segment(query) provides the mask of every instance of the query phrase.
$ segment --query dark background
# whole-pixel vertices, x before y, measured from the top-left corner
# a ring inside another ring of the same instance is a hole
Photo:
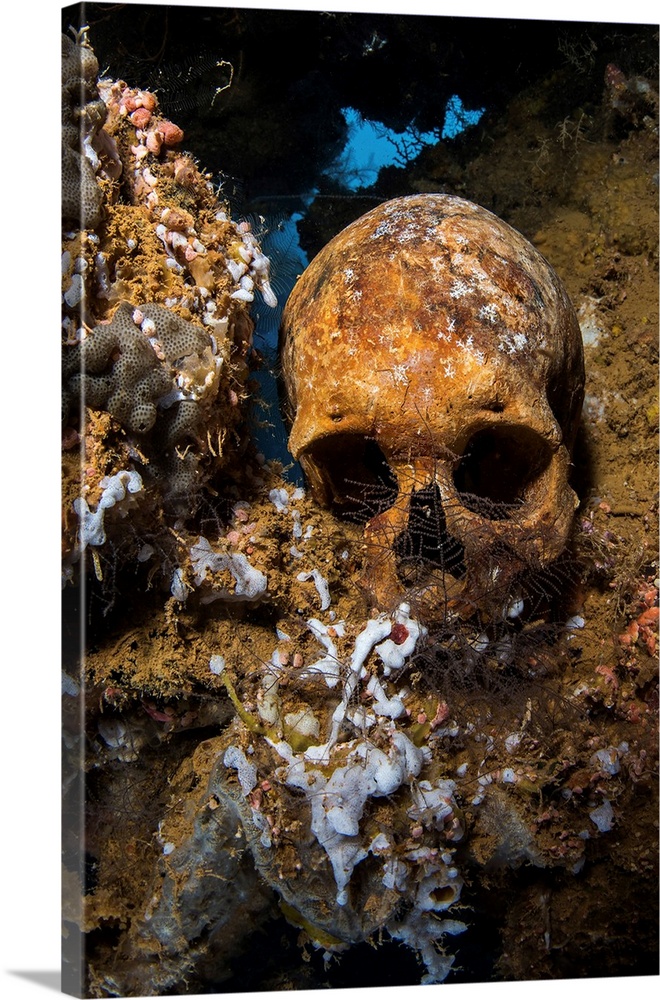
[[[224,190],[244,212],[288,213],[301,207],[300,198],[314,187],[322,193],[342,193],[324,173],[345,144],[346,125],[340,109],[350,105],[366,117],[402,132],[412,121],[422,132],[439,126],[447,99],[457,93],[467,108],[487,108],[478,126],[459,139],[457,154],[467,160],[477,152],[490,125],[500,116],[513,96],[552,73],[558,74],[554,101],[542,111],[554,125],[579,104],[587,114],[601,103],[605,68],[613,60],[625,75],[646,73],[657,64],[657,37],[643,25],[511,20],[369,13],[316,12],[156,5],[87,3],[63,8],[62,27],[86,25],[103,74],[157,92],[163,112],[185,130],[185,149],[192,151],[202,167],[224,178]],[[383,176],[373,196],[407,193],[400,169],[395,178]],[[362,197],[337,213],[336,230],[365,210]],[[327,233],[304,233],[303,244],[310,257],[327,241]],[[215,93],[228,82],[229,67],[216,65],[223,60],[234,68],[231,88]]]

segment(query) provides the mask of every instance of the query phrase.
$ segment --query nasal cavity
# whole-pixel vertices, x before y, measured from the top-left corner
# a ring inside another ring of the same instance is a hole
[[[507,426],[498,425],[492,428],[481,429],[471,436],[454,473],[454,483],[465,507],[492,520],[509,519],[525,500],[534,484],[548,467],[552,453],[547,441],[532,429],[517,425]]]
[[[399,576],[406,586],[422,586],[427,579],[440,573],[449,575],[456,579],[462,579],[465,575],[464,549],[461,543],[448,532],[440,495],[438,487],[434,484],[412,494],[407,529],[397,537],[394,548],[397,558],[397,568]]]

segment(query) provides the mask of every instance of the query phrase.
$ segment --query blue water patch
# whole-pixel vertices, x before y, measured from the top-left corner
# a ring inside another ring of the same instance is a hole
[[[271,285],[277,297],[278,303],[274,308],[266,305],[257,292],[251,314],[256,321],[255,345],[260,352],[270,358],[276,356],[278,341],[278,332],[282,311],[289,294],[297,279],[309,264],[308,256],[300,244],[297,223],[304,217],[300,211],[289,215],[274,215],[266,218],[262,217],[262,226],[254,225],[262,250],[269,258],[271,263],[270,274]],[[311,202],[316,192],[311,192],[305,199],[306,204]]]
[[[467,128],[478,123],[485,111],[485,108],[473,110],[468,110],[464,107],[463,103],[458,95],[452,95],[448,101],[445,110],[445,116],[441,136],[442,139],[450,139],[455,137]]]
[[[274,216],[264,220],[267,229],[259,234],[261,248],[271,260],[271,283],[279,302],[274,308],[265,304],[258,292],[251,313],[255,322],[254,345],[262,359],[262,365],[251,375],[260,388],[255,395],[250,417],[251,432],[258,449],[266,459],[280,461],[286,470],[286,478],[296,485],[303,485],[302,470],[289,453],[287,445],[288,434],[281,416],[278,383],[278,338],[282,309],[294,284],[309,262],[307,255],[300,245],[297,224],[303,215],[297,213],[287,216]],[[307,199],[312,200],[313,192]]]
[[[435,131],[422,133],[410,128],[404,132],[398,133],[380,123],[366,119],[355,108],[343,108],[342,113],[348,127],[348,136],[344,149],[329,172],[331,177],[353,191],[374,184],[382,167],[393,165],[405,166],[407,162],[415,158],[426,145],[437,143],[439,136]]]
[[[359,111],[349,107],[341,110],[348,127],[348,137],[344,149],[329,171],[330,176],[350,190],[356,190],[374,185],[381,167],[394,165],[404,167],[426,147],[435,144],[441,139],[452,139],[467,128],[477,123],[486,109],[467,110],[458,95],[452,95],[447,102],[442,126],[430,131],[421,131],[412,124],[403,132],[397,132],[381,123],[363,118]]]

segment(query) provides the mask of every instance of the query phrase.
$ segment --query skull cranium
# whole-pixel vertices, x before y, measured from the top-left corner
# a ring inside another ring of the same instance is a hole
[[[483,607],[497,580],[500,606],[513,578],[527,566],[544,567],[564,550],[577,501],[568,481],[570,459],[583,399],[584,375],[581,334],[575,313],[560,281],[545,259],[516,231],[484,209],[456,196],[428,194],[395,199],[372,210],[339,233],[315,258],[294,287],[282,318],[282,367],[291,424],[289,448],[301,464],[316,500],[343,510],[371,502],[365,530],[366,560],[363,581],[373,604],[386,609],[409,596],[401,537],[419,537],[414,556],[428,555],[426,576],[416,578],[417,597],[426,608],[449,607],[464,615]],[[416,529],[425,519],[435,526]]]

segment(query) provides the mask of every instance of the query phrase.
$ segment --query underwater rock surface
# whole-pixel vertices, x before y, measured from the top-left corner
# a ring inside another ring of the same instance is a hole
[[[64,195],[63,245],[64,883],[64,986],[97,996],[623,975],[655,972],[657,853],[657,343],[657,101],[650,72],[598,66],[597,98],[584,110],[556,106],[576,68],[569,58],[493,110],[485,133],[428,148],[404,168],[382,170],[370,198],[438,190],[460,195],[499,213],[545,255],[564,282],[580,320],[585,353],[586,397],[570,482],[580,501],[566,550],[546,572],[529,571],[523,589],[503,602],[497,623],[474,616],[429,622],[408,602],[371,608],[358,584],[364,570],[363,527],[384,497],[371,481],[353,484],[362,506],[343,519],[290,481],[280,463],[263,461],[249,434],[255,312],[275,308],[268,267],[258,239],[191,155],[184,117],[171,122],[143,77],[99,81],[94,54],[83,34],[63,41]],[[447,557],[435,497],[423,495],[397,545],[399,567],[413,594],[420,574]],[[239,73],[214,104],[238,100],[245,131],[250,110]],[[335,231],[373,205],[349,198],[332,221]],[[356,44],[343,17],[333,21],[330,48]],[[222,136],[238,162],[243,132]],[[79,854],[79,809],[85,814],[85,854]],[[130,7],[129,36],[145,13]],[[254,20],[241,14],[244,46]],[[410,38],[408,18],[396,30]]]

